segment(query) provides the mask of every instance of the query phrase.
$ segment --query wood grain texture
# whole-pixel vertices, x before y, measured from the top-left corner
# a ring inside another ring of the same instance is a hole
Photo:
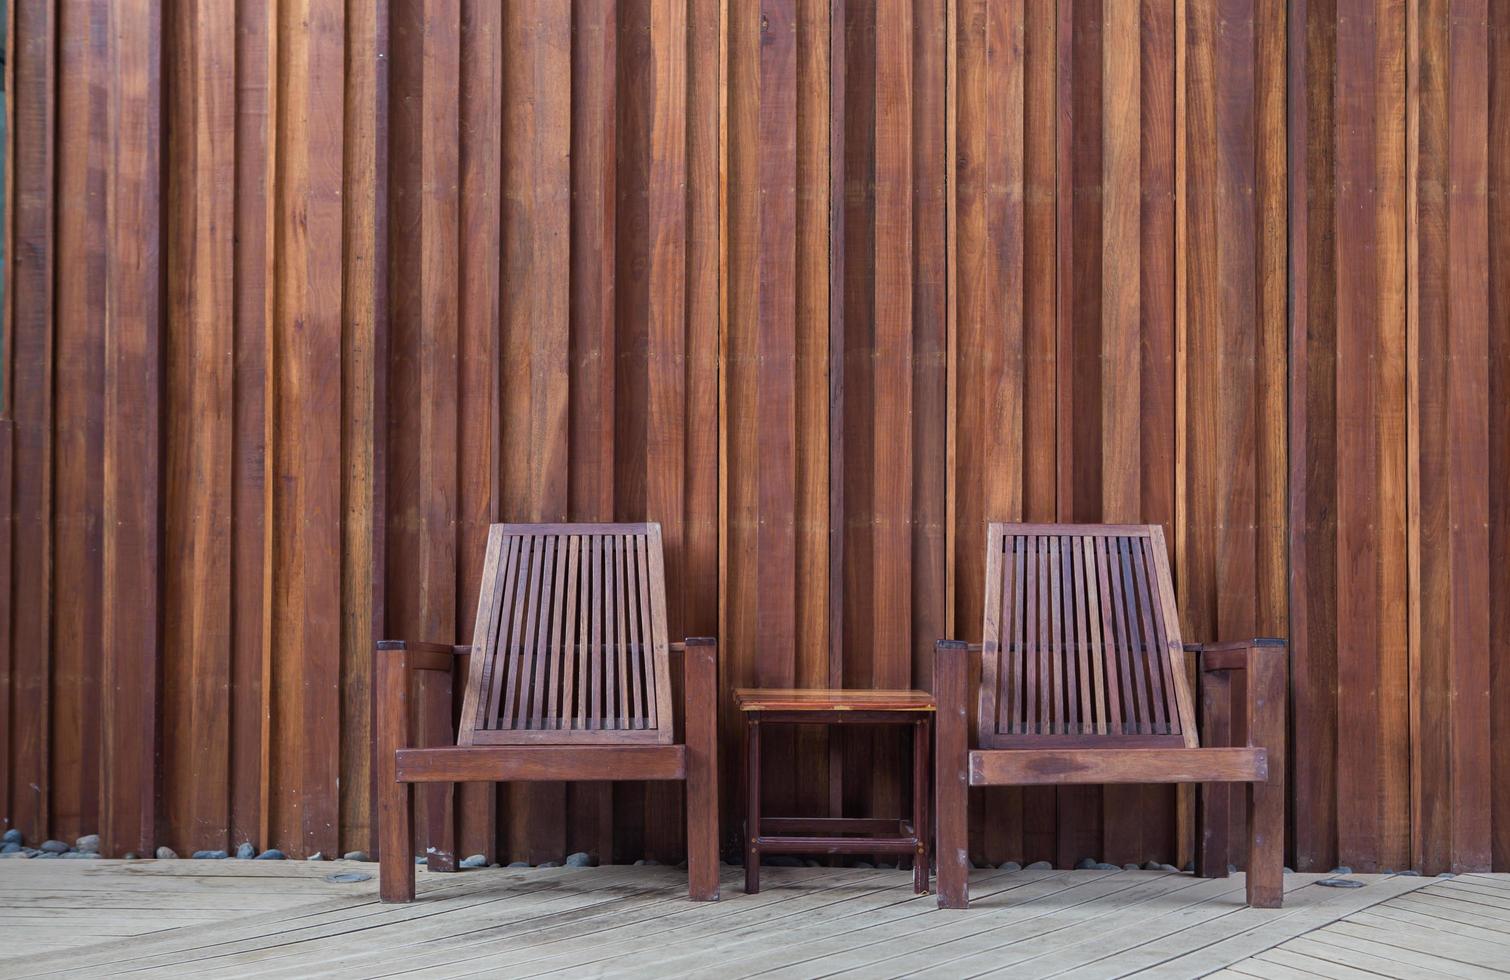
[[[63,837],[127,820],[178,846],[249,840],[298,854],[374,843],[372,636],[380,626],[467,640],[484,571],[484,527],[493,520],[657,520],[664,529],[669,634],[721,634],[722,764],[732,772],[735,684],[930,688],[934,640],[982,624],[988,521],[1125,520],[1163,527],[1187,637],[1201,641],[1268,632],[1291,639],[1291,859],[1302,868],[1484,867],[1510,860],[1505,635],[1505,255],[1509,18],[1486,0],[1064,0],[785,0],[760,7],[706,0],[180,2],[18,1],[11,82],[16,140],[3,445],[3,804],[5,825]],[[596,784],[462,790],[442,821],[469,854],[682,858],[682,789]],[[969,789],[967,850],[974,860],[1172,859],[1190,844],[1191,807],[1160,786]],[[770,805],[853,816],[907,805],[903,747],[858,730],[765,737]],[[1074,556],[1049,549],[1031,572],[1051,586],[1032,623],[1069,651],[1080,638]],[[1094,675],[1074,659],[1057,681],[1064,723]],[[1138,563],[1108,554],[1107,589],[1138,596]],[[417,722],[434,732],[454,720],[427,689]],[[1129,710],[1160,722],[1152,687],[1127,687]]]

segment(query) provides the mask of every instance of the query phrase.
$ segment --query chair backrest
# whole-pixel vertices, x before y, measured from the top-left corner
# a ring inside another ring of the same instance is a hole
[[[1198,742],[1163,531],[1158,525],[1042,525],[993,523],[989,526],[979,712],[979,739],[984,748],[1009,748],[1047,745],[1195,746]]]
[[[673,730],[661,530],[657,523],[589,524],[493,525],[490,529],[477,614],[471,662],[458,739],[459,745],[672,742]]]

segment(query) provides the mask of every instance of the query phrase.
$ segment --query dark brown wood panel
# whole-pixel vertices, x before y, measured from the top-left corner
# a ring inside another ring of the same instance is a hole
[[[929,688],[936,638],[981,639],[988,521],[1117,520],[1162,526],[1189,639],[1290,638],[1291,858],[1300,868],[1471,868],[1510,861],[1506,559],[1506,248],[1510,19],[1489,0],[903,0],[782,0],[759,7],[708,0],[382,0],[378,3],[17,0],[12,92],[15,165],[4,416],[0,819],[32,836],[105,830],[112,848],[256,844],[329,854],[373,845],[372,639],[470,640],[488,523],[501,520],[656,520],[664,528],[667,635],[721,634],[725,770],[734,772],[736,684]],[[591,783],[506,789],[421,790],[420,827],[471,853],[553,860],[572,850],[673,861],[683,856],[681,788]],[[967,798],[976,861],[1176,860],[1192,853],[1190,799],[1158,786],[974,789]],[[810,814],[887,812],[907,801],[902,746],[860,730],[767,738],[770,804]],[[1059,544],[1031,568],[1049,587],[1031,622],[1066,660],[1055,721],[1075,725],[1096,660],[1078,660],[1077,566]],[[1142,725],[1168,724],[1151,675],[1119,673],[1104,682]],[[1140,611],[1136,556],[1108,553],[1107,590]],[[417,699],[419,732],[452,724],[433,684]],[[1159,638],[1154,609],[1117,627]]]

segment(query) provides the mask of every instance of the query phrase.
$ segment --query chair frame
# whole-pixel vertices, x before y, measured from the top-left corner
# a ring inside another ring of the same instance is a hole
[[[648,742],[643,731],[624,731],[628,738],[617,744],[604,740],[608,733],[594,732],[592,742],[566,737],[552,741],[541,731],[525,744],[462,744],[454,714],[453,686],[458,675],[469,688],[474,682],[472,646],[393,640],[379,641],[376,650],[380,896],[384,902],[411,902],[415,898],[414,817],[417,785],[424,786],[423,801],[431,826],[449,827],[450,785],[457,782],[610,781],[682,780],[687,783],[687,831],[689,895],[692,900],[715,901],[719,897],[717,716],[718,712],[717,643],[712,637],[694,637],[668,644],[673,676],[676,660],[682,660],[683,696],[674,731],[682,736],[674,742],[669,724],[664,737]],[[652,529],[659,538],[655,525],[594,525],[544,524],[529,526],[544,534],[591,534]],[[447,839],[427,850],[429,870],[454,871],[454,846]]]
[[[968,908],[968,787],[1126,783],[1200,783],[1198,875],[1223,878],[1228,873],[1227,824],[1230,784],[1245,785],[1249,833],[1246,896],[1251,907],[1279,908],[1283,894],[1286,663],[1284,642],[1264,637],[1235,643],[1179,644],[1177,620],[1169,616],[1169,647],[1198,656],[1202,698],[1201,744],[1187,726],[1181,744],[1152,747],[1128,747],[1125,735],[1041,736],[1041,747],[1034,747],[1032,737],[1014,736],[1010,748],[975,748],[984,742],[976,686],[990,665],[982,664],[984,645],[940,639],[935,657],[936,741],[937,888],[940,908]],[[993,525],[987,541],[997,541],[1000,533],[1071,536],[1106,532],[1105,525]],[[1191,695],[1182,673],[1175,687],[1182,716],[1193,717]],[[1163,558],[1163,534],[1157,525],[1137,528],[1151,539]],[[1155,584],[1172,607],[1173,597],[1166,574]],[[1241,744],[1231,745],[1237,727],[1245,728]],[[1247,724],[1234,726],[1235,706]],[[995,583],[988,572],[987,596]]]

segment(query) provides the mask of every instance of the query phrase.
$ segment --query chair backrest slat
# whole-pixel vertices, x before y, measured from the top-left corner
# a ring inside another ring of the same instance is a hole
[[[989,526],[979,719],[981,745],[996,748],[1040,744],[1046,739],[1066,743],[1198,744],[1162,530],[1157,526],[993,524]]]
[[[459,744],[672,742],[669,657],[660,528],[656,524],[562,525],[493,525],[489,533]]]

